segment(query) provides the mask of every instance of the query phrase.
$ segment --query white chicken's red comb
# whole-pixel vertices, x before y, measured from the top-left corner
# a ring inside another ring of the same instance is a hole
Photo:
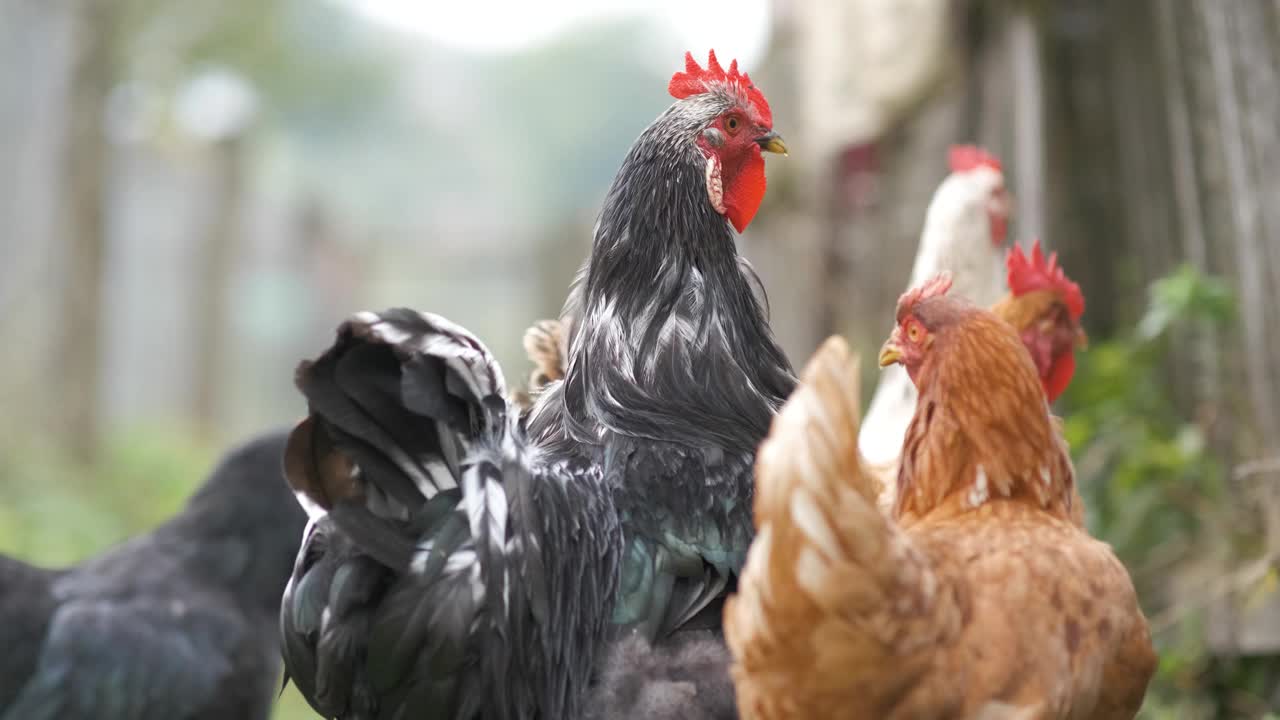
[[[1046,260],[1042,250],[1039,238],[1034,240],[1030,257],[1025,254],[1019,246],[1015,245],[1009,250],[1006,258],[1007,278],[1008,286],[1015,297],[1037,290],[1048,290],[1056,294],[1067,308],[1073,320],[1079,320],[1085,308],[1083,295],[1078,285],[1067,277],[1063,268],[1057,265],[1057,252],[1052,252]]]
[[[980,167],[985,167],[1002,172],[1002,163],[997,157],[984,149],[975,145],[953,145],[949,151],[949,165],[952,172],[967,172]]]
[[[765,125],[772,128],[771,110],[762,92],[756,88],[747,74],[739,72],[736,59],[732,60],[727,73],[720,65],[713,50],[710,50],[706,70],[695,61],[690,51],[685,53],[685,71],[673,74],[667,90],[675,99],[682,99],[707,92],[715,85],[720,84],[726,85],[741,93],[757,112]]]

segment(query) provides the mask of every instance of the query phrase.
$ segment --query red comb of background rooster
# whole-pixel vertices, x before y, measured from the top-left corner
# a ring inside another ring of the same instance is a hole
[[[1051,253],[1046,261],[1038,238],[1033,243],[1030,257],[1024,254],[1021,248],[1015,245],[1009,250],[1006,261],[1008,286],[1016,297],[1035,290],[1048,290],[1058,295],[1067,308],[1073,320],[1078,320],[1084,311],[1084,297],[1078,285],[1066,277],[1064,270],[1057,265],[1057,252]]]
[[[901,295],[898,301],[896,314],[899,321],[919,303],[930,298],[945,295],[950,289],[952,285],[952,274],[948,271],[942,271],[921,285],[908,290]]]
[[[673,74],[667,90],[675,99],[682,99],[707,92],[718,84],[729,86],[736,92],[744,95],[748,101],[757,111],[766,125],[772,126],[771,110],[762,92],[755,87],[747,74],[739,72],[736,59],[732,60],[727,72],[720,66],[713,49],[709,53],[707,68],[703,69],[694,59],[690,51],[685,54],[685,71]]]
[[[952,172],[966,172],[979,167],[987,167],[997,171],[1002,171],[1001,161],[995,156],[982,148],[974,145],[955,145],[950,148],[949,155],[949,164]]]

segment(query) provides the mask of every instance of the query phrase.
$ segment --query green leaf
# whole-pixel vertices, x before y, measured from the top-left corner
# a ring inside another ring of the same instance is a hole
[[[1176,323],[1186,320],[1200,320],[1220,324],[1229,321],[1234,314],[1234,296],[1229,287],[1220,279],[1204,275],[1189,264],[1183,264],[1172,274],[1153,283],[1149,291],[1150,301],[1148,310],[1137,327],[1137,337],[1144,342],[1151,342],[1162,336]]]

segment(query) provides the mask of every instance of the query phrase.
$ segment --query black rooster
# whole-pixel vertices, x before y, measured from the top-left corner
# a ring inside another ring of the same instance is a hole
[[[282,594],[307,518],[280,478],[286,435],[278,431],[230,452],[178,516],[154,530],[70,569],[46,571],[0,555],[0,720],[265,720],[270,714],[280,669],[280,645],[274,631]]]
[[[796,380],[767,323],[754,276],[738,255],[730,223],[742,231],[765,193],[762,150],[783,151],[763,95],[733,63],[726,73],[712,55],[705,71],[689,57],[668,88],[677,100],[634,144],[606,197],[585,274],[565,307],[574,317],[566,378],[548,389],[524,419],[509,408],[503,375],[481,342],[443,318],[402,309],[356,315],[340,328],[336,345],[297,373],[312,412],[292,437],[285,470],[293,487],[319,507],[285,595],[281,618],[287,672],[319,713],[339,718],[571,718],[664,713],[673,702],[718,705],[711,713],[734,712],[717,609],[743,562],[750,539],[753,452]],[[644,672],[663,658],[687,659],[691,673],[707,669],[706,696],[667,668],[644,687],[628,671]]]

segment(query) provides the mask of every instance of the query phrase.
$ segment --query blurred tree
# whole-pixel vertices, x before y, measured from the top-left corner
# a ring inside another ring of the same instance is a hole
[[[241,265],[243,211],[250,191],[248,152],[254,141],[255,126],[286,133],[299,123],[310,129],[316,118],[350,122],[362,109],[369,113],[377,104],[369,101],[388,88],[375,56],[347,42],[342,29],[346,19],[335,6],[291,0],[234,0],[196,7],[157,0],[131,0],[131,31],[141,47],[134,57],[147,60],[130,68],[130,72],[159,84],[190,108],[179,119],[187,135],[202,143],[212,187],[196,282],[194,401],[190,417],[206,440],[215,438],[223,416],[223,380],[227,367],[229,292],[234,270]],[[148,48],[168,60],[158,68]],[[258,122],[259,109],[267,116]]]
[[[114,83],[113,67],[122,4],[113,0],[76,0],[71,6],[71,76],[68,85],[66,141],[64,151],[60,221],[66,250],[67,268],[61,320],[56,329],[59,335],[55,380],[52,384],[61,432],[72,455],[86,461],[93,458],[99,443],[101,342],[99,338],[107,236],[105,213],[108,148],[104,120],[105,103]]]
[[[212,149],[212,172],[215,182],[214,204],[204,241],[203,255],[195,289],[197,301],[195,400],[192,417],[198,431],[205,440],[215,439],[218,420],[220,377],[225,361],[228,342],[228,292],[240,248],[239,235],[245,201],[246,184],[245,157],[242,147],[246,139],[238,134],[215,142]]]
[[[244,146],[257,112],[257,96],[243,76],[224,68],[206,68],[188,81],[178,93],[177,115],[186,132],[206,144],[212,188],[195,285],[196,309],[194,371],[195,399],[192,416],[197,429],[206,440],[214,438],[218,419],[219,378],[225,362],[228,328],[228,291],[241,247],[240,235],[247,190],[247,157]]]
[[[350,26],[346,12],[337,5],[306,0],[227,0],[216,3],[176,3],[163,0],[71,0],[59,10],[70,14],[66,141],[60,188],[62,239],[67,265],[54,363],[49,376],[59,440],[77,458],[91,460],[100,442],[103,299],[108,220],[105,192],[111,172],[111,151],[104,119],[113,88],[125,86],[170,99],[178,124],[160,127],[162,134],[148,139],[181,145],[195,141],[212,189],[206,205],[207,231],[202,233],[193,333],[198,347],[193,418],[205,431],[218,425],[230,275],[239,264],[242,207],[251,188],[248,149],[265,132],[278,136],[314,131],[316,117],[337,123],[346,130],[376,113],[390,87],[383,53]],[[226,77],[234,78],[261,102],[260,122],[250,127],[246,118],[228,120]],[[208,89],[210,77],[223,79],[221,95],[216,88],[181,118],[185,97],[194,85]]]

